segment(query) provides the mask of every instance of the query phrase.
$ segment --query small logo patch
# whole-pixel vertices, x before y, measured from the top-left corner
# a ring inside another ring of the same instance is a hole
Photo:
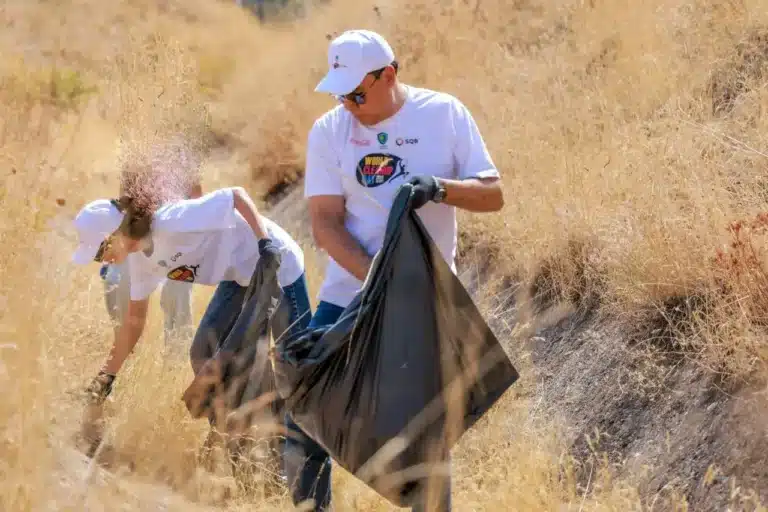
[[[350,141],[353,145],[359,146],[366,147],[370,145],[370,141],[368,140],[359,139],[351,138]]]
[[[199,265],[190,266],[188,265],[183,265],[173,269],[167,274],[167,278],[171,280],[187,282],[193,283],[195,280],[199,266]]]
[[[385,132],[381,132],[377,134],[377,138],[378,142],[382,145],[386,144],[386,143],[388,139],[388,134]]]
[[[418,138],[397,138],[396,141],[396,145],[401,146],[405,144],[410,145],[418,144],[419,140]]]

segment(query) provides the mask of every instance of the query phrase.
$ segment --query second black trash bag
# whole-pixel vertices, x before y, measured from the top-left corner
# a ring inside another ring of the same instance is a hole
[[[272,368],[269,359],[270,331],[275,337],[288,328],[288,311],[280,306],[285,297],[276,277],[282,260],[279,255],[260,256],[241,306],[241,312],[226,339],[220,341],[215,353],[207,360],[183,394],[182,398],[193,418],[207,416],[212,419],[221,414],[230,423],[222,426],[231,433],[247,429],[258,416],[260,422],[275,422],[282,426],[282,400],[277,393]]]
[[[304,331],[277,341],[271,355],[278,387],[295,422],[328,451],[337,462],[397,506],[407,506],[456,441],[518,380],[518,373],[460,281],[448,265],[410,205],[412,188],[408,183],[400,188],[389,215],[384,242],[363,288],[334,325]]]

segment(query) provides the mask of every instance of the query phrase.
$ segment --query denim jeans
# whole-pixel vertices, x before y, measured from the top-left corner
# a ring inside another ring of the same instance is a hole
[[[313,510],[317,512],[330,510],[331,496],[331,460],[328,453],[319,445],[309,437],[286,414],[286,425],[288,429],[288,436],[285,446],[286,453],[284,458],[286,466],[286,474],[291,485],[291,494],[294,505],[298,505],[306,500],[314,500],[315,505]],[[335,323],[344,311],[342,307],[322,301],[320,301],[308,327],[322,327]],[[447,476],[439,505],[428,512],[451,512],[451,479]],[[426,496],[419,496],[412,505],[412,512],[427,512],[425,500]]]

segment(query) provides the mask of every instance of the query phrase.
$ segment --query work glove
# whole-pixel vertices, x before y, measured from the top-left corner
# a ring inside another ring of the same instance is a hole
[[[270,238],[266,238],[258,240],[258,248],[260,257],[264,257],[266,255],[279,256],[280,252],[278,248]]]
[[[116,377],[101,370],[96,377],[94,377],[86,389],[87,398],[92,402],[98,404],[102,403],[109,395],[111,393],[113,384]]]
[[[412,209],[418,209],[425,205],[428,202],[433,200],[438,191],[438,184],[437,179],[433,176],[415,176],[408,181],[413,186],[412,197]]]
[[[258,239],[258,245],[259,255],[261,259],[266,262],[275,262],[279,265],[281,261],[281,252],[270,238]],[[242,303],[241,309],[244,308],[256,291],[254,281],[258,272],[255,270],[252,276]]]

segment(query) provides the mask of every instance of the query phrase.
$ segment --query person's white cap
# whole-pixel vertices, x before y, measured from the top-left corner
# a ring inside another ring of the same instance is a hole
[[[377,33],[367,30],[350,30],[344,32],[331,42],[328,51],[328,59],[329,71],[316,87],[314,91],[330,93],[336,95],[345,95],[356,89],[368,73],[391,65],[395,58],[393,50],[385,39]]]
[[[74,220],[75,227],[78,233],[79,244],[72,257],[72,261],[77,264],[86,264],[92,261],[104,239],[118,229],[124,216],[110,200],[100,199],[89,203],[82,208]]]

